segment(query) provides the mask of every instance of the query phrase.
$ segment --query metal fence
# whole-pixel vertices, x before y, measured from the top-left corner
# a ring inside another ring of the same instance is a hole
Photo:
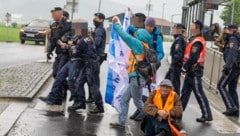
[[[208,47],[207,46],[206,57],[204,68],[204,72],[203,79],[209,86],[209,88],[213,88],[215,89],[217,88],[217,84],[222,73],[222,71],[224,63],[223,58],[223,54],[215,49],[211,48],[212,47]]]

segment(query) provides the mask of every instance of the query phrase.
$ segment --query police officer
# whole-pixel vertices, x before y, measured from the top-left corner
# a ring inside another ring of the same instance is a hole
[[[62,36],[68,33],[70,34],[71,30],[71,23],[68,22],[70,21],[65,20],[63,16],[63,12],[62,8],[58,7],[57,7],[52,10],[51,9],[52,14],[52,18],[53,18],[55,22],[50,26],[51,31],[50,38],[50,44],[48,48],[47,57],[49,60],[53,56],[53,52],[54,48],[57,55],[55,59],[55,61],[53,65],[53,77],[55,78],[57,74],[60,70],[67,62],[69,59],[68,50],[66,49],[62,49],[58,43],[57,42]]]
[[[196,119],[197,122],[201,122],[212,121],[212,115],[208,101],[203,89],[201,81],[201,77],[203,76],[203,67],[205,59],[206,53],[206,42],[201,33],[202,33],[203,25],[199,20],[195,20],[190,26],[190,32],[192,36],[189,41],[186,47],[184,57],[184,64],[182,68],[182,72],[186,74],[183,86],[181,93],[182,93],[181,98],[181,99],[184,111],[187,105],[192,91],[193,91],[199,105],[202,113],[201,117]]]
[[[175,39],[171,47],[170,53],[171,57],[171,62],[170,67],[167,73],[165,78],[171,80],[173,84],[174,88],[174,89],[179,96],[180,94],[180,82],[181,70],[183,62],[184,53],[186,45],[186,43],[183,34],[185,31],[185,26],[181,24],[177,24],[173,27],[172,31],[174,38]]]
[[[93,91],[93,96],[96,106],[97,107],[93,110],[89,112],[94,114],[99,113],[103,113],[104,111],[103,103],[102,98],[101,92],[100,92],[97,79],[98,81],[100,63],[97,62],[100,60],[97,60],[98,56],[97,52],[96,48],[97,49],[93,41],[94,41],[93,38],[92,39],[90,35],[89,37],[82,40],[81,40],[79,44],[84,48],[84,50],[82,54],[81,60],[83,64],[81,70],[80,70],[78,78],[76,82],[76,89],[75,91],[77,95],[74,98],[74,104],[68,109],[74,111],[78,109],[85,109],[86,107],[86,101],[85,97],[84,84],[88,82],[89,90]]]
[[[235,25],[228,25],[227,28],[225,42],[226,40],[226,45],[224,49],[224,56],[225,66],[224,64],[222,75],[218,83],[218,89],[220,93],[226,107],[226,111],[222,113],[228,116],[239,116],[239,104],[237,90],[238,79],[239,75],[240,65],[240,61],[239,56],[240,58],[239,45],[239,33],[237,33],[238,27]],[[228,85],[228,90],[227,88]]]
[[[76,93],[74,92],[75,90],[75,82],[82,66],[80,65],[82,65],[81,60],[80,62],[83,52],[84,48],[80,45],[78,44],[79,42],[79,37],[75,35],[70,39],[65,36],[64,35],[61,39],[61,41],[58,41],[59,45],[63,48],[68,48],[69,50],[69,54],[71,58],[61,69],[57,75],[52,87],[51,91],[47,97],[40,97],[38,98],[46,103],[46,104],[51,105],[61,105],[62,103],[62,87],[66,84],[64,84],[67,77],[68,77],[68,86],[73,98]]]
[[[105,15],[102,13],[95,13],[94,16],[93,23],[95,27],[95,29],[93,33],[93,41],[96,47],[98,58],[100,66],[107,57],[107,54],[105,53],[106,39],[106,32],[103,25],[105,19]],[[94,102],[93,95],[94,95],[92,91],[90,89],[89,92],[89,97],[87,101],[85,102],[90,103]],[[100,90],[100,79],[98,74],[97,79],[97,83]],[[99,66],[99,70],[100,72],[100,68]]]

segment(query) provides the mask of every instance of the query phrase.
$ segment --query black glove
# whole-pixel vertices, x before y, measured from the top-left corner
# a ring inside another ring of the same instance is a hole
[[[223,72],[226,76],[227,75],[230,73],[230,70],[225,68],[224,70],[223,68]]]
[[[51,53],[47,53],[47,59],[51,60],[51,56],[53,56],[53,54]]]

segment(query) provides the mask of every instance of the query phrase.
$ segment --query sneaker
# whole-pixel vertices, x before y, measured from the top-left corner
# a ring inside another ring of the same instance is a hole
[[[133,113],[134,114],[129,117],[131,118],[129,119],[134,120],[140,112],[138,111],[140,110],[137,110]]]
[[[133,119],[136,121],[143,121],[145,117],[145,114],[141,113],[140,113]]]
[[[196,121],[197,122],[205,123],[206,122],[214,120],[211,118],[200,117],[202,118],[197,118]]]
[[[79,109],[86,109],[86,104],[82,103],[74,103],[72,106],[68,107],[68,110],[73,111],[75,111]]]
[[[90,97],[86,100],[86,103],[94,103],[94,99]]]
[[[89,112],[92,114],[104,113],[104,108],[102,107],[97,107],[93,110]]]
[[[116,122],[114,123],[110,123],[110,127],[115,128],[125,128],[125,125],[120,125],[122,124]]]

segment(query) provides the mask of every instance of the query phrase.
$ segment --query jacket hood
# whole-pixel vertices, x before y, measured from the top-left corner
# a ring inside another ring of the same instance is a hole
[[[141,41],[148,43],[151,39],[151,36],[147,30],[143,29],[138,29],[137,32],[136,38]]]

